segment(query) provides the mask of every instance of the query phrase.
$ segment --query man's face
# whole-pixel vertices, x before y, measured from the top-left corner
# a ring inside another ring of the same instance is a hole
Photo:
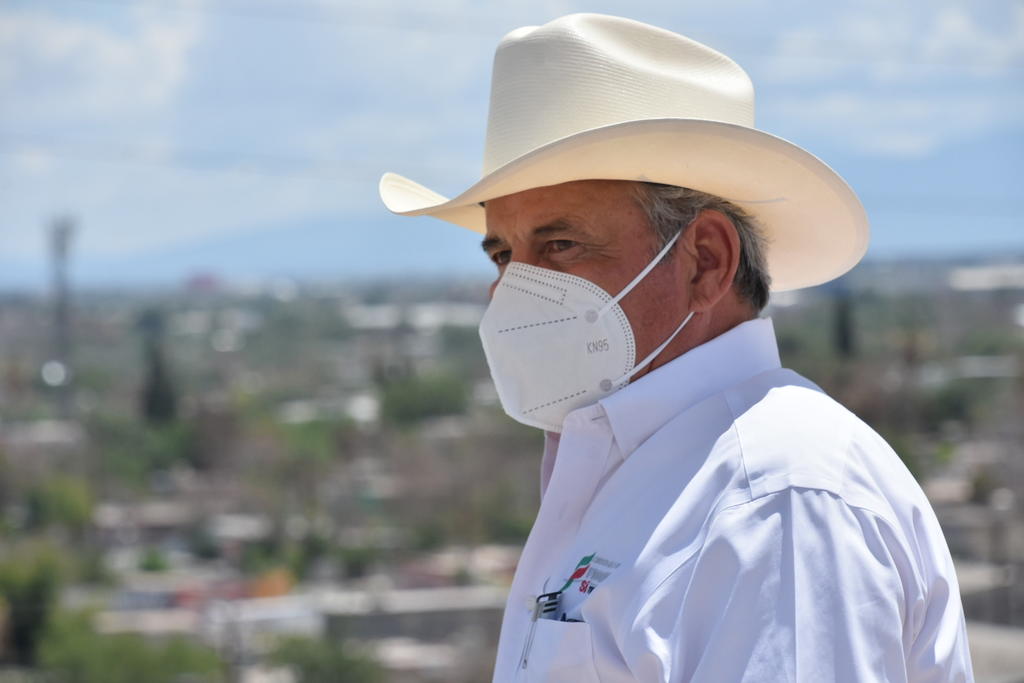
[[[644,212],[636,200],[632,183],[621,181],[587,180],[534,189],[489,200],[486,204],[487,235],[483,242],[483,248],[498,268],[499,276],[509,262],[514,261],[567,273],[587,279],[613,295],[618,294],[652,259],[660,246]],[[676,249],[620,302],[633,327],[639,360],[667,338],[688,312],[689,298],[686,273],[690,259],[682,249]]]

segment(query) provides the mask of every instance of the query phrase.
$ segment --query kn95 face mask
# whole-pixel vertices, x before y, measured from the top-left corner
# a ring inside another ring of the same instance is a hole
[[[649,364],[675,337],[692,317],[692,311],[668,338],[639,363],[635,363],[635,344],[633,331],[625,314],[618,304],[662,259],[678,238],[678,233],[629,284],[614,297],[589,280],[569,274],[516,262],[508,263],[480,324],[480,336],[490,370],[504,411],[520,423],[559,433],[565,416],[573,410],[593,403],[628,384],[630,378]]]

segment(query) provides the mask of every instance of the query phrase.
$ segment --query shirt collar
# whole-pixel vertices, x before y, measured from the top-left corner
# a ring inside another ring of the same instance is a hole
[[[676,358],[600,401],[619,447],[625,456],[632,452],[672,418],[704,399],[765,371],[781,367],[772,321],[766,317],[745,322]]]

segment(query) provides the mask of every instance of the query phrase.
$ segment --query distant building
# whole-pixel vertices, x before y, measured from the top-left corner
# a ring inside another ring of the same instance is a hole
[[[1011,263],[1009,264],[992,264],[958,267],[950,271],[949,282],[950,287],[959,291],[982,291],[1024,289],[1024,263]]]

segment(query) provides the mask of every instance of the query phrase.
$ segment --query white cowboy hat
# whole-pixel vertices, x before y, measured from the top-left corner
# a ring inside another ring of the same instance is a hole
[[[632,20],[595,14],[572,14],[542,26],[518,28],[500,41],[495,56],[482,179],[451,200],[395,173],[384,174],[378,188],[386,208],[401,215],[430,215],[484,234],[486,228],[483,201],[533,188],[586,179],[615,179],[653,182],[687,187],[724,197],[758,218],[768,240],[767,261],[775,292],[819,284],[844,274],[858,262],[867,248],[869,226],[861,203],[843,179],[819,159],[794,144],[753,128],[754,94],[749,76],[730,58],[683,36]]]

